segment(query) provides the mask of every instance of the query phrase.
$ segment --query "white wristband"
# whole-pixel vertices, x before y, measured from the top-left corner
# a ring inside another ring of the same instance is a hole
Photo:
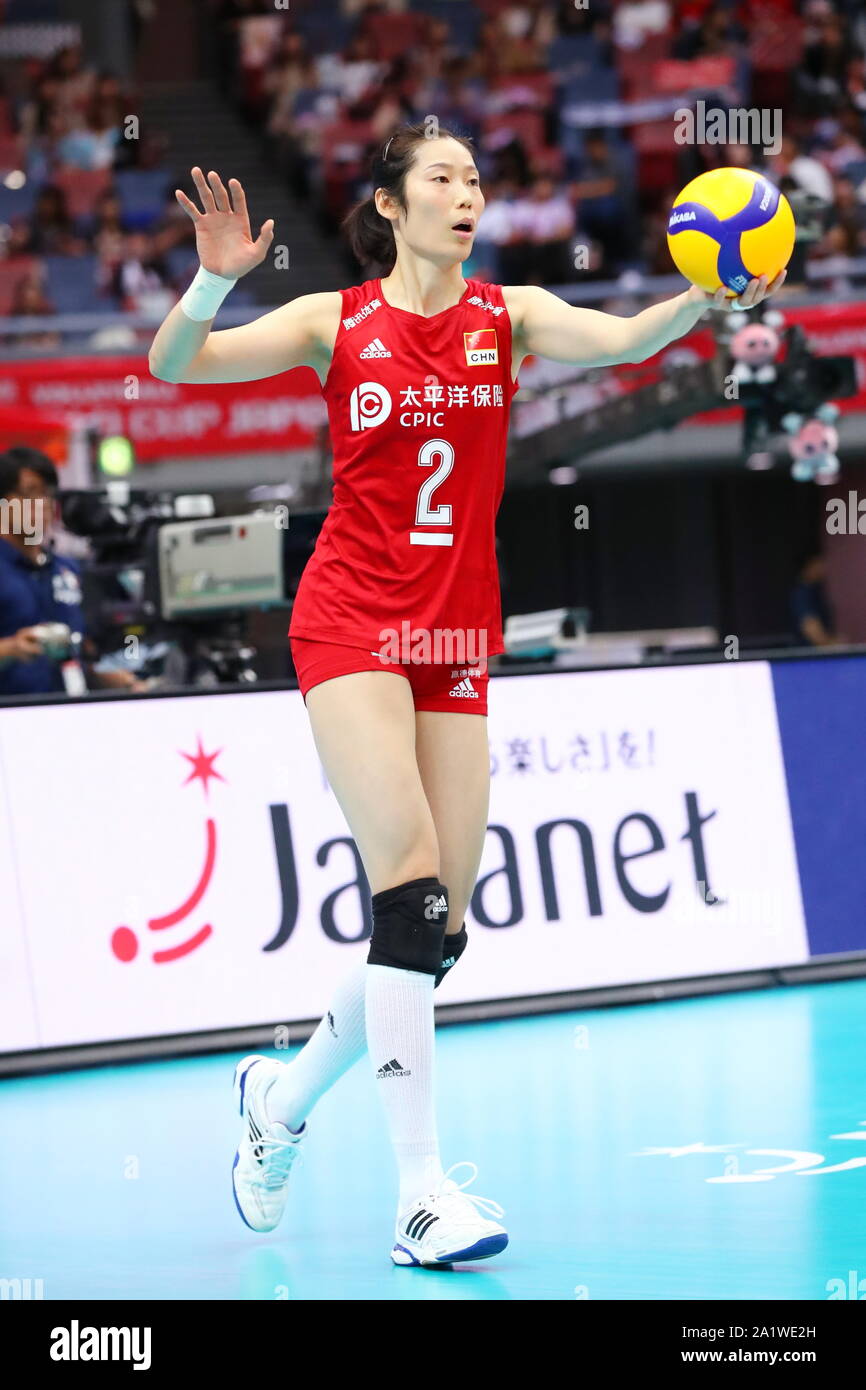
[[[180,300],[181,309],[189,319],[198,322],[206,321],[214,318],[221,304],[231,289],[237,282],[236,278],[228,278],[218,275],[200,266],[192,282]]]

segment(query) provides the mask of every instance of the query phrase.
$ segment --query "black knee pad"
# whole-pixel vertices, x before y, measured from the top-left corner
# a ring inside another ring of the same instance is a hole
[[[467,944],[467,935],[464,921],[459,932],[451,935],[446,935],[443,940],[443,958],[439,970],[437,971],[434,988],[438,987],[449,971],[461,956]]]
[[[373,924],[367,963],[436,975],[442,965],[444,936],[448,913],[448,889],[436,877],[426,877],[401,884],[372,896]]]

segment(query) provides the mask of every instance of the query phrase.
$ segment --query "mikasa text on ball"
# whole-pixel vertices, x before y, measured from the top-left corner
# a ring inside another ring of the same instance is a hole
[[[672,258],[683,275],[696,286],[712,294],[724,283],[731,298],[744,292],[750,280],[766,274],[769,284],[788,263],[794,246],[795,222],[789,202],[769,180],[746,169],[732,167],[712,170],[691,181],[677,196],[669,216],[667,238]]]

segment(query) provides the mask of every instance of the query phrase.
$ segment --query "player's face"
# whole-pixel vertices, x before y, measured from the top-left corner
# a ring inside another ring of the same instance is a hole
[[[409,214],[404,223],[403,233],[412,248],[424,254],[445,260],[465,260],[470,254],[485,200],[480,187],[480,176],[470,154],[459,142],[446,139],[426,140],[417,148],[415,162],[407,177],[406,190]],[[469,229],[465,232],[454,229],[462,223]]]

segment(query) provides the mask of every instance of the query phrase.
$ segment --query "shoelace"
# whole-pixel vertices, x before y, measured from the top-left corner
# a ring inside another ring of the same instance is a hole
[[[301,1160],[297,1145],[267,1136],[264,1136],[254,1144],[254,1150],[261,1150],[264,1158],[260,1180],[262,1185],[268,1188],[277,1188],[284,1182],[293,1163]]]
[[[442,1177],[436,1190],[430,1195],[441,1203],[457,1198],[460,1204],[456,1210],[449,1210],[449,1216],[460,1218],[462,1204],[467,1201],[473,1203],[475,1207],[487,1214],[498,1219],[504,1217],[504,1209],[493,1200],[468,1193],[463,1190],[474,1181],[478,1173],[477,1166],[472,1161],[464,1160],[453,1164]],[[463,1183],[456,1183],[450,1176],[457,1168],[468,1166],[473,1172]],[[464,1207],[461,1214],[468,1216]],[[450,1183],[450,1189],[445,1185]]]

